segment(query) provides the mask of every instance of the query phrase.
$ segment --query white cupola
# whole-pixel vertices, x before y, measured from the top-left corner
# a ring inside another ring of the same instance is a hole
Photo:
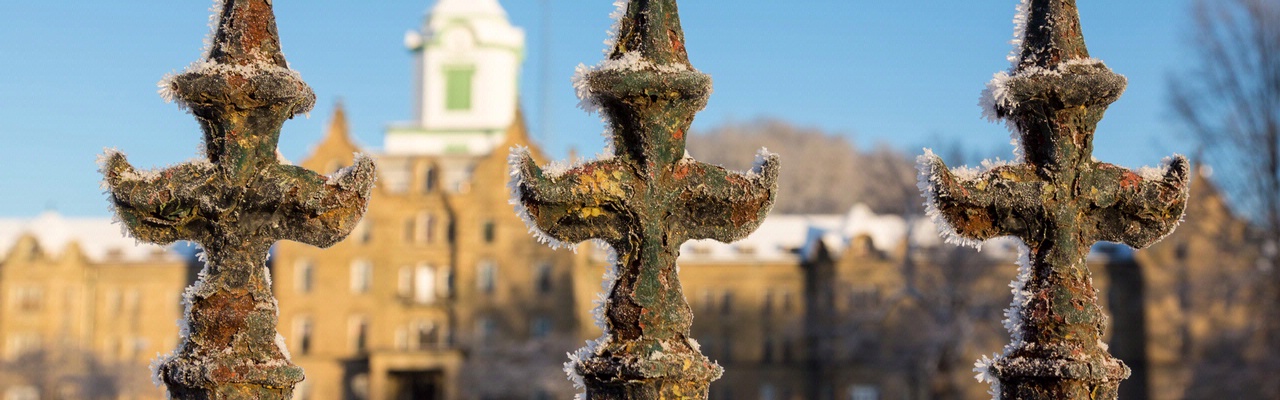
[[[394,127],[387,133],[385,152],[392,154],[485,154],[502,141],[502,136],[516,115],[520,67],[523,60],[525,36],[523,30],[511,25],[504,10],[497,0],[440,0],[428,14],[421,32],[407,32],[404,43],[414,54],[416,64],[414,82],[414,121],[406,126]]]

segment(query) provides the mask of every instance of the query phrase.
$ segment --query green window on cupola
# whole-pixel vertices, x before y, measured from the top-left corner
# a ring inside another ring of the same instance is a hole
[[[446,110],[451,111],[467,111],[471,109],[472,105],[472,89],[475,72],[475,66],[449,66],[444,69],[446,81]]]

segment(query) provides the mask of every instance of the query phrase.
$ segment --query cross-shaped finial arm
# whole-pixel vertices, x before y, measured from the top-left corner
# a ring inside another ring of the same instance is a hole
[[[200,241],[209,234],[208,225],[229,213],[238,213],[249,219],[259,219],[267,237],[292,240],[323,247],[331,245],[351,231],[363,213],[374,178],[374,164],[368,157],[358,156],[355,164],[326,177],[299,167],[278,164],[266,169],[241,190],[229,190],[223,186],[229,181],[214,164],[206,162],[185,163],[155,172],[139,172],[130,165],[124,155],[118,152],[110,152],[104,162],[103,168],[112,203],[131,234],[140,240],[164,244],[180,240]],[[251,197],[239,198],[234,192]]]
[[[976,176],[964,176],[949,169],[940,157],[929,152],[921,157],[920,165],[921,181],[920,189],[927,194],[936,209],[959,237],[969,241],[978,242],[996,237],[1013,235],[1025,238],[1027,233],[1041,230],[1028,224],[1037,224],[1041,220],[1035,217],[1041,208],[1039,202],[1044,185],[1031,167],[1025,164],[1015,164],[996,167]]]
[[[364,213],[368,202],[368,195],[375,180],[375,165],[369,157],[358,153],[352,166],[346,167],[327,177],[297,166],[279,165],[265,172],[262,181],[265,185],[270,185],[271,189],[264,191],[278,193],[280,197],[275,202],[281,224],[274,227],[273,237],[301,242],[319,247],[329,247],[347,236],[357,225]]]
[[[201,240],[208,232],[203,227],[206,215],[215,215],[221,212],[216,196],[219,185],[214,165],[210,163],[186,163],[155,172],[140,173],[129,164],[124,154],[114,151],[107,153],[102,167],[112,207],[132,236],[141,241],[166,244],[181,240]]]
[[[688,230],[688,239],[712,239],[727,243],[741,239],[751,233],[761,224],[773,203],[776,192],[779,162],[776,154],[759,157],[756,167],[745,173],[730,171],[722,167],[686,159],[679,162],[673,168],[673,176],[676,180],[675,187],[682,188],[679,197],[684,206],[673,209],[672,219]]]
[[[1146,248],[1171,232],[1181,220],[1188,199],[1190,168],[1186,158],[1178,154],[1171,160],[1162,175],[1146,174],[1140,175],[1122,167],[1103,163],[1094,171],[1098,181],[1119,183],[1103,186],[1103,191],[1092,196],[1096,205],[1101,209],[1093,215],[1097,226],[1097,239],[1125,244],[1137,248]]]
[[[597,161],[573,168],[560,174],[549,174],[536,164],[527,149],[518,149],[513,151],[512,173],[513,199],[527,214],[528,221],[553,239],[562,243],[577,243],[592,239],[601,239],[607,241],[618,241],[626,236],[627,221],[634,218],[626,206],[629,181],[633,180],[634,174],[622,164],[609,160]]]

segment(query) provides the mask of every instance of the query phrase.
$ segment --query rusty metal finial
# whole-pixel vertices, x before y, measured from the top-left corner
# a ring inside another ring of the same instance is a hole
[[[582,69],[577,79],[583,100],[609,120],[613,153],[600,160],[563,169],[537,167],[527,150],[518,149],[512,153],[513,204],[540,238],[555,245],[568,245],[593,239],[605,242],[616,252],[617,261],[606,278],[607,298],[603,300],[600,324],[606,335],[571,357],[566,369],[586,390],[587,399],[707,398],[709,383],[720,376],[721,368],[702,355],[690,335],[692,312],[682,292],[675,265],[681,243],[693,239],[713,239],[728,242],[742,238],[759,226],[774,201],[778,163],[775,155],[763,153],[752,172],[739,173],[696,161],[685,154],[685,138],[695,113],[704,107],[710,92],[710,78],[688,64],[675,0],[624,0],[615,44],[607,60],[595,69]]]
[[[206,159],[155,171],[136,171],[119,152],[107,151],[102,169],[114,211],[130,233],[141,241],[163,244],[189,239],[203,247],[206,264],[198,282],[186,291],[183,342],[175,352],[158,360],[156,373],[175,399],[289,399],[295,384],[303,380],[303,371],[290,361],[281,336],[276,333],[277,310],[265,261],[272,243],[283,238],[326,247],[344,238],[360,219],[367,204],[374,177],[374,165],[368,157],[357,156],[355,165],[326,176],[279,162],[276,148],[283,121],[311,109],[316,99],[312,91],[286,63],[280,49],[271,0],[224,0],[218,12],[216,30],[206,59],[192,65],[186,72],[162,80],[162,93],[189,109],[203,128]]]
[[[1134,171],[1092,159],[1092,138],[1106,108],[1122,94],[1126,81],[1099,61],[1088,57],[1074,0],[1024,0],[1019,20],[1027,23],[1012,73],[998,73],[984,94],[989,117],[1006,120],[1018,140],[1020,164],[988,165],[987,171],[951,170],[929,150],[920,158],[921,186],[931,215],[954,241],[976,245],[979,241],[1000,236],[1017,236],[1027,247],[1020,275],[1014,282],[1014,302],[1005,317],[1013,340],[997,358],[980,360],[976,369],[980,378],[993,384],[993,394],[1004,399],[1116,399],[1119,382],[1129,376],[1129,368],[1109,354],[1100,340],[1106,317],[1098,305],[1085,258],[1096,241],[1120,242],[1138,248],[1149,246],[1173,230],[1182,217],[1188,194],[1189,163],[1183,156],[1175,156],[1161,169]]]

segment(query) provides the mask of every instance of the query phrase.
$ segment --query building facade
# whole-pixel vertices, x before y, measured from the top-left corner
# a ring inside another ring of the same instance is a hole
[[[72,219],[48,212],[29,220],[0,220],[0,345],[3,349],[0,373],[0,395],[8,399],[162,399],[165,395],[151,383],[148,365],[157,354],[172,351],[178,344],[178,321],[181,317],[180,295],[188,280],[187,264],[181,256],[161,246],[135,244],[135,240],[124,237],[110,219]]]
[[[386,132],[383,150],[376,155],[379,179],[362,224],[344,241],[324,251],[296,243],[279,243],[274,254],[275,291],[281,305],[281,331],[296,362],[308,375],[295,397],[302,399],[371,399],[506,398],[512,393],[565,396],[559,358],[578,328],[572,312],[571,269],[573,254],[552,251],[533,240],[507,201],[507,150],[515,146],[531,146],[516,104],[517,80],[523,52],[524,32],[512,26],[495,0],[443,0],[432,8],[421,33],[411,33],[405,40],[416,61],[414,121],[395,125]],[[370,152],[353,144],[340,108],[325,138],[300,165],[328,173],[351,163],[355,152]]]

